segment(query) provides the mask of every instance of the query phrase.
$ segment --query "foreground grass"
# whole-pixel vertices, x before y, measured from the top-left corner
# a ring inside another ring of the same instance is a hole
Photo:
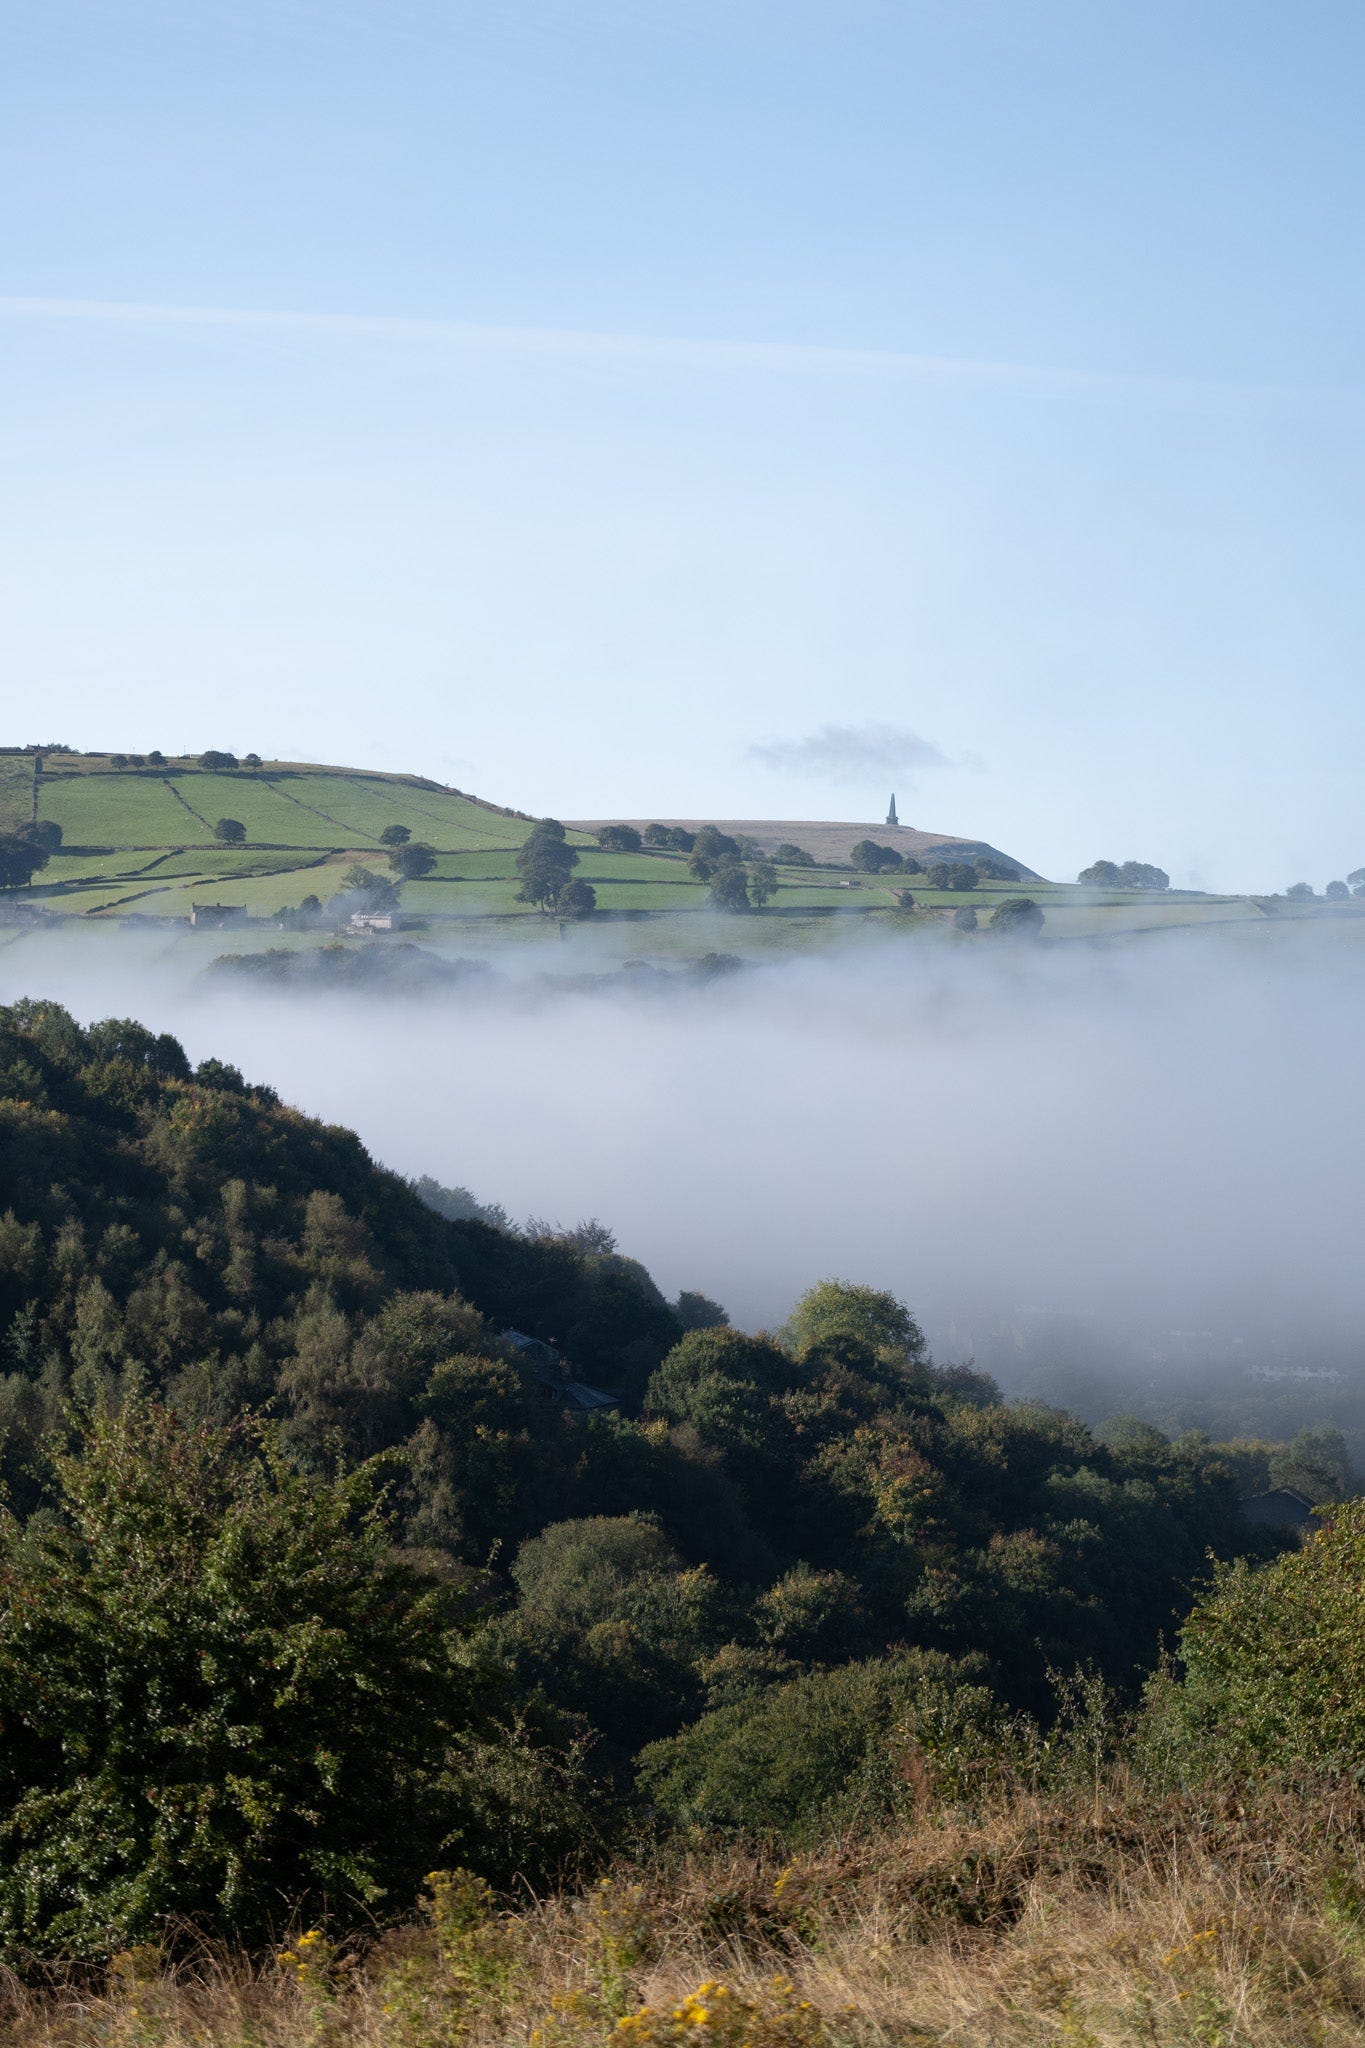
[[[500,1912],[477,1881],[457,1875],[433,1879],[424,1922],[351,1947],[335,1947],[324,1928],[298,1928],[274,1956],[252,1962],[204,1950],[172,1970],[152,1950],[127,1953],[99,1984],[7,1982],[0,1992],[0,2039],[22,2048],[287,2048],[306,2042],[346,2048],[593,2048],[685,2043],[724,2048],[881,2048],[881,2044],[1074,2044],[1074,2048],[1201,2043],[1208,2048],[1326,2048],[1365,2042],[1365,1863],[1358,1807],[1264,1805],[1252,1814],[1176,1801],[1152,1808],[1114,1797],[1083,1810],[1019,1799],[984,1821],[937,1820],[782,1863],[747,1854],[693,1855],[666,1868],[619,1872],[594,1888]]]

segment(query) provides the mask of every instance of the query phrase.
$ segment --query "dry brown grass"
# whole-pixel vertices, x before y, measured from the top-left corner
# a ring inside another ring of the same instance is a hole
[[[256,1964],[206,1953],[170,1972],[144,1952],[123,1957],[99,1986],[7,1984],[0,1994],[0,2035],[8,2048],[390,2048],[579,2048],[687,2043],[702,2048],[868,2048],[928,2042],[971,2048],[1063,2043],[1082,2048],[1200,2043],[1207,2048],[1338,2048],[1365,2042],[1365,1844],[1359,1809],[1266,1804],[1252,1814],[1172,1802],[1155,1809],[1115,1798],[1086,1810],[1019,1800],[981,1821],[942,1820],[780,1864],[751,1855],[694,1855],[648,1871],[622,1872],[592,1892],[535,1902],[516,1913],[487,1915],[473,1886],[439,1891],[427,1924],[395,1931],[350,1954],[333,1952],[322,1933]]]

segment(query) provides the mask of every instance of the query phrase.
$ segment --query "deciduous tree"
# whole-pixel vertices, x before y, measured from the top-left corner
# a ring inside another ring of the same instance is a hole
[[[998,906],[991,917],[989,931],[1001,936],[1037,937],[1044,927],[1045,914],[1035,900],[1025,897],[1008,898]]]
[[[0,836],[0,890],[11,891],[28,886],[34,874],[47,865],[49,855],[44,849],[16,835]]]
[[[546,908],[552,907],[579,860],[579,854],[567,845],[565,827],[556,819],[539,820],[515,857],[521,885],[517,893],[517,900]]]
[[[404,880],[415,880],[431,873],[436,867],[437,857],[433,847],[421,841],[412,841],[395,847],[389,855],[389,864],[394,874]]]
[[[727,914],[737,914],[749,911],[752,907],[748,879],[743,868],[734,862],[727,862],[715,869],[710,882],[709,899],[712,908]]]
[[[8,1949],[93,1959],[156,1935],[170,1918],[194,1918],[207,1929],[261,1939],[287,1903],[308,1899],[351,1910],[412,1893],[448,1825],[441,1779],[448,1739],[469,1719],[469,1689],[453,1651],[459,1604],[449,1589],[423,1583],[394,1558],[374,1474],[360,1470],[328,1484],[298,1475],[262,1431],[189,1425],[167,1409],[130,1395],[118,1415],[95,1418],[74,1450],[53,1450],[58,1513],[42,1524],[0,1523],[0,1938]]]
[[[852,865],[861,871],[869,873],[878,873],[899,870],[902,865],[901,856],[894,849],[865,838],[852,847],[849,858]]]
[[[553,900],[553,908],[557,916],[577,921],[583,921],[593,916],[596,909],[596,893],[592,885],[580,878],[573,877],[562,884]]]

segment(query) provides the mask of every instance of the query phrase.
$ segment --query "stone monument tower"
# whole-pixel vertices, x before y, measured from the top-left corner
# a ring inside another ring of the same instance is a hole
[[[898,826],[899,822],[897,814],[894,791],[891,796],[889,809],[885,823],[889,826]]]

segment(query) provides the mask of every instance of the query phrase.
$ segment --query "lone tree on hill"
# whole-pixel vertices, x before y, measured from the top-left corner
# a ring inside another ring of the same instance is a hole
[[[399,823],[392,823],[383,828],[379,836],[380,844],[392,848],[406,845],[412,836],[409,828]]]
[[[739,914],[747,912],[752,908],[748,880],[743,869],[735,862],[727,862],[716,869],[710,883],[709,900],[712,908],[727,914]]]
[[[630,853],[641,851],[643,843],[642,835],[636,828],[623,824],[609,824],[598,830],[597,837],[599,846],[605,850]]]
[[[1122,886],[1121,874],[1117,864],[1109,860],[1100,859],[1078,873],[1077,880],[1079,884],[1092,887],[1115,888]]]
[[[777,876],[773,864],[765,859],[759,858],[751,861],[747,868],[747,880],[749,896],[754,907],[762,908],[777,890]]]
[[[247,836],[244,824],[239,820],[227,817],[219,817],[213,828],[215,836],[223,844],[236,846],[244,844]]]
[[[574,877],[568,880],[560,888],[554,901],[555,916],[576,921],[583,921],[593,916],[596,910],[596,893],[593,887],[583,879]]]
[[[202,753],[198,758],[198,764],[200,768],[210,772],[235,770],[238,765],[237,758],[230,752],[211,749]]]
[[[1121,885],[1126,888],[1160,891],[1170,889],[1170,877],[1164,870],[1149,863],[1129,860],[1123,863],[1120,869]]]
[[[871,873],[891,872],[902,869],[902,857],[893,849],[866,838],[853,845],[849,856],[851,864],[862,872]]]
[[[1327,883],[1324,893],[1327,899],[1336,901],[1350,898],[1350,891],[1346,883],[1341,880],[1332,880]]]
[[[933,888],[943,890],[972,890],[978,886],[979,879],[977,869],[970,861],[941,861],[931,866],[926,872],[926,882]]]
[[[724,1307],[698,1291],[682,1290],[674,1306],[674,1312],[685,1331],[728,1326],[730,1319]]]
[[[415,880],[431,873],[437,865],[437,857],[433,848],[424,842],[413,841],[394,848],[389,857],[389,865],[393,872],[404,880]]]
[[[46,866],[49,858],[48,852],[32,842],[14,835],[0,836],[0,891],[9,891],[28,886],[34,874]]]
[[[368,866],[357,863],[349,867],[342,878],[339,896],[356,896],[362,899],[368,909],[393,908],[398,900],[397,887],[394,882]]]
[[[33,845],[48,855],[58,852],[63,842],[63,827],[54,821],[44,819],[31,821],[20,826],[14,836]]]
[[[927,1365],[927,1343],[922,1330],[903,1302],[887,1291],[829,1278],[809,1288],[797,1301],[780,1336],[785,1347],[800,1360],[821,1348],[850,1340],[863,1346],[876,1361],[911,1380],[922,1375]]]
[[[1044,913],[1034,900],[1026,897],[1009,898],[999,905],[993,914],[988,928],[994,935],[1035,938],[1041,934],[1045,921]]]
[[[535,905],[543,909],[551,909],[579,861],[579,853],[567,846],[564,826],[557,820],[547,818],[539,820],[517,854],[515,864],[521,881],[516,900]]]
[[[1286,889],[1285,894],[1287,899],[1299,901],[1314,899],[1315,893],[1310,883],[1304,882],[1297,882]]]

